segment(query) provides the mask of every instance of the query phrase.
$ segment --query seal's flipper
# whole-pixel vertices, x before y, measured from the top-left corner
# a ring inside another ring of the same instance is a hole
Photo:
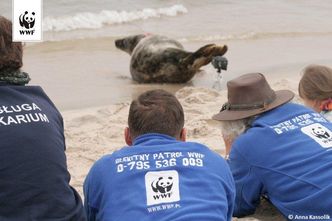
[[[220,46],[214,44],[210,44],[202,47],[195,52],[191,54],[187,57],[183,61],[189,65],[191,65],[194,70],[199,70],[199,68],[210,63],[215,56],[220,56],[224,55],[227,51],[227,49],[228,49],[226,45]]]

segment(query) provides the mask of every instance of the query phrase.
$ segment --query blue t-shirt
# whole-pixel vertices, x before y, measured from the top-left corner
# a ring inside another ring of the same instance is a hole
[[[261,115],[255,120],[250,129],[235,140],[230,153],[229,164],[234,177],[237,192],[236,197],[234,215],[241,216],[252,214],[257,206],[261,195],[266,195],[288,220],[332,220],[332,124],[320,115],[300,105],[289,103]]]
[[[63,129],[63,121],[61,115],[41,88],[37,86],[9,86],[1,85],[0,90],[0,201],[0,221],[33,221],[38,220],[49,221],[82,221],[86,220],[80,197],[75,190],[71,188],[69,184],[70,176],[67,170]]]
[[[155,221],[203,221],[231,221],[235,192],[233,179],[228,166],[224,159],[201,144],[188,142],[180,142],[169,136],[158,134],[146,134],[137,138],[132,146],[123,148],[98,160],[91,169],[84,183],[85,207],[89,221],[95,220],[102,221],[130,221],[134,220]]]

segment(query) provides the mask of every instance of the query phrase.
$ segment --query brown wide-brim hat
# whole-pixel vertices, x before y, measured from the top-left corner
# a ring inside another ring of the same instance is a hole
[[[246,74],[227,82],[228,94],[228,102],[223,105],[221,111],[217,114],[212,117],[212,119],[220,121],[238,120],[257,115],[268,111],[288,102],[293,99],[294,95],[293,91],[287,90],[280,90],[276,91],[272,90],[270,86],[266,80],[263,74],[257,73],[249,73],[251,74]]]

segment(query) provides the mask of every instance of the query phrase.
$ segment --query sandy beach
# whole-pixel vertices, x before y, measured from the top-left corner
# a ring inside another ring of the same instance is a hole
[[[72,185],[82,194],[82,185],[85,177],[90,168],[95,161],[105,154],[109,154],[125,145],[123,136],[124,128],[126,127],[130,101],[107,106],[70,111],[64,111],[63,114],[65,122],[65,132],[67,147],[68,166],[72,176]],[[195,141],[205,144],[213,150],[223,155],[224,151],[224,145],[222,141],[218,122],[211,120],[211,116],[219,110],[221,106],[227,99],[226,91],[218,91],[211,89],[192,87],[185,87],[177,91],[176,95],[183,106],[185,113],[185,126],[188,131],[188,140]],[[260,215],[251,218],[244,218],[238,220],[283,220],[283,218],[270,208],[260,208]],[[275,90],[288,88],[295,92],[297,87],[297,79],[271,79],[272,85]],[[292,101],[299,102],[298,96]]]

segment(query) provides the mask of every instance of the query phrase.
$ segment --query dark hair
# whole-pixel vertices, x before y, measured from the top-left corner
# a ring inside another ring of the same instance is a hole
[[[321,101],[330,98],[332,98],[332,69],[328,67],[319,65],[310,65],[304,69],[304,73],[299,83],[299,85],[298,89],[300,97],[305,98],[312,100],[319,100]]]
[[[133,139],[140,135],[148,133],[156,133],[165,134],[173,137],[177,137],[179,136],[184,125],[184,116],[183,109],[180,103],[175,96],[170,93],[163,90],[150,90],[140,95],[137,99],[132,101],[129,112],[128,123],[129,128],[131,135]]]
[[[5,70],[17,70],[21,68],[22,66],[22,43],[20,42],[12,42],[12,22],[4,17],[0,15],[0,71]]]

